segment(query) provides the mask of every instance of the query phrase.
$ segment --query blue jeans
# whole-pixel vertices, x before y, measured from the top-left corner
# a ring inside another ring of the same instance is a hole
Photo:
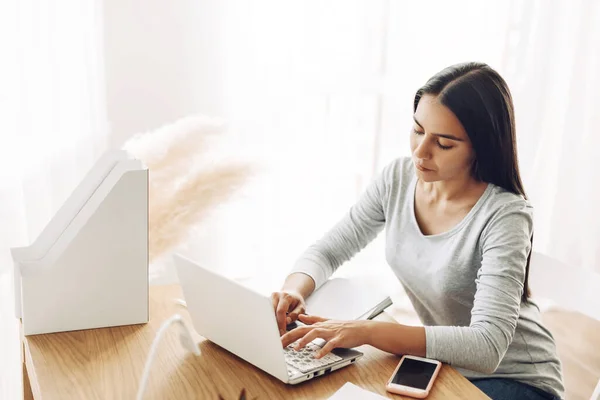
[[[499,378],[484,378],[482,379],[472,379],[471,382],[493,400],[553,400],[558,399],[557,397],[540,389],[531,386],[511,379]]]

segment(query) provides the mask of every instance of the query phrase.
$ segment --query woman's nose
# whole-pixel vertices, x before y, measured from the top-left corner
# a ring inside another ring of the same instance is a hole
[[[414,154],[417,158],[422,159],[429,159],[430,157],[430,150],[428,142],[425,138],[422,138],[418,143],[414,151]]]

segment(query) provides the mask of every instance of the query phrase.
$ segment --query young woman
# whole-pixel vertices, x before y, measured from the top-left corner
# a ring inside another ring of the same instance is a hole
[[[414,101],[414,123],[410,136],[412,157],[398,159],[387,165],[345,217],[319,241],[307,249],[297,262],[280,291],[271,294],[284,347],[299,339],[299,348],[318,337],[327,341],[318,357],[337,347],[347,348],[368,344],[390,353],[423,356],[452,364],[492,399],[551,399],[564,397],[561,368],[552,335],[542,324],[538,307],[529,300],[528,275],[533,236],[532,208],[526,199],[518,167],[512,99],[506,83],[496,71],[483,63],[463,63],[443,69],[417,91]],[[418,327],[375,321],[334,321],[305,314],[305,299],[341,265],[372,241],[384,227],[386,238],[386,259],[403,286],[424,326]],[[308,325],[285,333],[285,325],[297,319]]]

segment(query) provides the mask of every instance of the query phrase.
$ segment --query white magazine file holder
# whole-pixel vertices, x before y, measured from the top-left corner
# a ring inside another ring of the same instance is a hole
[[[124,150],[113,150],[105,153],[88,173],[37,238],[30,246],[11,249],[14,265],[16,317],[22,319],[23,334],[28,335],[145,323],[149,320],[148,276],[148,170],[140,160],[132,159]]]

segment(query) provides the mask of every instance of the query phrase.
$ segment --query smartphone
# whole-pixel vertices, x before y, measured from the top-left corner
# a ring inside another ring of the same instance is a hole
[[[423,398],[427,397],[441,367],[441,362],[436,360],[407,355],[404,355],[401,359],[393,374],[387,383],[386,388],[389,392],[408,396],[416,398]]]

